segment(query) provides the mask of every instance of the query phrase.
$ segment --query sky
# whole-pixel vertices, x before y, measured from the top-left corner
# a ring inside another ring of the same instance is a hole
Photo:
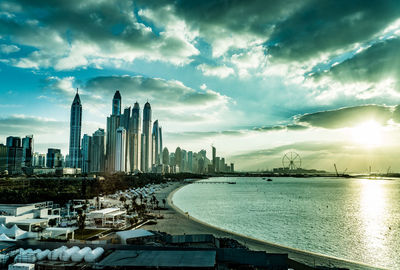
[[[397,0],[347,0],[325,1],[311,0],[209,1],[203,0],[161,1],[99,0],[77,1],[23,0],[17,1],[1,0],[0,8],[0,143],[4,143],[7,136],[35,135],[35,151],[45,153],[48,147],[58,147],[67,155],[69,131],[70,106],[78,87],[83,106],[82,133],[92,134],[96,129],[106,127],[106,118],[111,112],[111,100],[116,89],[121,92],[123,107],[132,106],[137,100],[142,107],[147,100],[153,108],[153,120],[158,119],[163,129],[164,144],[171,152],[178,146],[187,150],[198,151],[205,148],[209,156],[213,144],[217,149],[217,155],[226,157],[228,162],[234,162],[236,170],[264,170],[282,166],[282,156],[291,150],[301,155],[303,168],[333,170],[333,163],[337,164],[339,171],[364,172],[371,166],[373,172],[400,171],[397,160],[400,154],[400,8]]]

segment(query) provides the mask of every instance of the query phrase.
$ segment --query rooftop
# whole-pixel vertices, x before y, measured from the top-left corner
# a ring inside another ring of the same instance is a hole
[[[216,251],[212,250],[198,251],[179,251],[163,250],[165,251],[157,250],[117,250],[98,263],[100,266],[111,267],[163,267],[174,267],[213,268],[216,263]]]

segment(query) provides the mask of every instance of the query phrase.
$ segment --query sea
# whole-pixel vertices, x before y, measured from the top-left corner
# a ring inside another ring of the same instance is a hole
[[[176,206],[191,216],[211,225],[262,240],[294,248],[390,269],[400,269],[400,180],[390,179],[324,178],[301,178],[281,177],[271,178],[272,182],[260,177],[219,177],[202,180],[200,182],[221,182],[219,183],[195,183],[187,185],[177,191],[172,198]],[[225,182],[236,182],[236,184],[229,184]]]

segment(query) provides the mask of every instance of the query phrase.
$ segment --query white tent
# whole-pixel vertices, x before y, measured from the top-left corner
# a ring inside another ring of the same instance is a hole
[[[5,242],[9,242],[16,241],[15,239],[12,239],[8,237],[8,236],[3,233],[0,235],[0,243],[1,241]]]
[[[9,229],[9,233],[8,235],[9,237],[13,237],[17,239],[20,236],[26,233],[27,232],[21,229],[16,225],[13,226],[13,227]]]

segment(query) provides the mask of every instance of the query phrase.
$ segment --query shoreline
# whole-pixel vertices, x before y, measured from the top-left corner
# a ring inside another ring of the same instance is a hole
[[[157,225],[146,225],[142,227],[143,229],[161,231],[171,234],[212,234],[218,237],[227,237],[238,241],[252,250],[261,251],[265,251],[269,253],[287,253],[290,259],[300,263],[305,264],[311,267],[318,266],[366,270],[375,269],[382,269],[359,262],[349,260],[297,249],[269,242],[226,230],[206,223],[191,216],[185,213],[173,203],[172,199],[175,193],[189,183],[179,183],[174,183],[174,184],[162,193],[156,195],[163,195],[167,202],[166,206],[168,210],[162,211],[165,218],[157,220]]]

